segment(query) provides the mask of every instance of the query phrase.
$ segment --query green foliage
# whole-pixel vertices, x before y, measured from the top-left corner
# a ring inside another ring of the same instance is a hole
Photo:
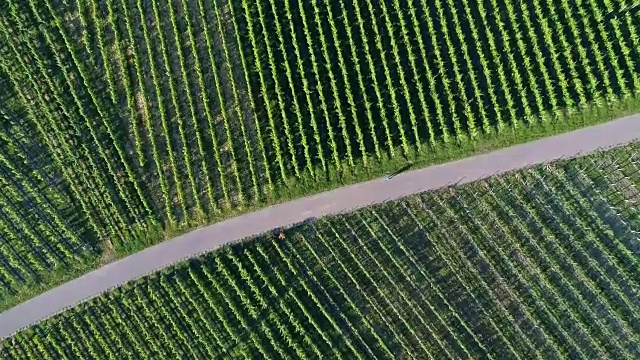
[[[0,108],[3,117],[0,138],[0,184],[6,189],[0,196],[0,235],[9,241],[0,248],[1,302],[10,304],[50,285],[48,275],[105,262],[183,232],[246,211],[351,182],[369,179],[410,161],[425,165],[597,122],[638,107],[637,95],[640,82],[639,23],[623,11],[613,18],[620,4],[614,1],[517,1],[400,0],[340,2],[325,1],[125,0],[24,1],[8,0],[0,17]],[[397,345],[409,348],[413,339]],[[372,345],[369,354],[384,348]],[[297,356],[309,349],[299,346]]]
[[[336,359],[399,358],[502,358],[507,354],[514,358],[633,358],[639,356],[640,325],[635,316],[640,310],[638,265],[640,261],[633,253],[640,223],[640,161],[637,144],[618,149],[538,166],[460,186],[452,186],[347,213],[316,220],[286,229],[284,240],[268,234],[220,249],[125,285],[31,327],[0,343],[0,355],[8,359],[32,356],[54,360],[64,354],[88,354],[96,358],[204,357],[209,358],[315,358],[329,355]]]

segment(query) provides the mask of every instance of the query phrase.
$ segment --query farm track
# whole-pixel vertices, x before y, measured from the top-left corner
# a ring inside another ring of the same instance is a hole
[[[406,195],[431,190],[455,183],[466,183],[495,175],[562,158],[582,155],[604,148],[619,146],[640,138],[640,115],[633,115],[621,119],[532,142],[448,163],[399,174],[390,181],[378,179],[344,187],[338,189],[276,205],[202,228],[159,244],[107,265],[44,293],[0,314],[0,338],[8,337],[17,331],[98,295],[105,291],[159,270],[184,259],[194,257],[235,241],[266,232],[273,229],[301,222],[309,218],[315,218],[347,211],[373,204],[400,198]]]

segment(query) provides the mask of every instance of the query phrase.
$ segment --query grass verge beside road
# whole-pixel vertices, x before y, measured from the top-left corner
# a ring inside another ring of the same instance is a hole
[[[361,163],[353,168],[345,167],[341,173],[332,167],[324,181],[318,181],[302,178],[277,188],[273,199],[260,203],[227,210],[196,222],[184,223],[174,228],[164,230],[149,224],[145,233],[141,233],[122,246],[111,248],[107,261],[101,248],[99,253],[86,252],[80,255],[81,259],[69,267],[62,267],[43,275],[39,282],[29,282],[15,288],[15,293],[0,295],[0,311],[5,310],[43,292],[103,265],[107,262],[119,259],[165,240],[209,224],[221,221],[271,205],[351,184],[376,178],[393,172],[410,162],[414,162],[413,169],[460,159],[472,155],[490,151],[601,123],[630,114],[640,112],[640,104],[636,98],[629,98],[603,108],[588,108],[553,122],[543,124],[537,122],[514,129],[510,129],[500,134],[485,134],[478,141],[461,145],[441,145],[419,154],[402,158],[387,159],[380,163],[370,164],[371,168],[364,168]]]

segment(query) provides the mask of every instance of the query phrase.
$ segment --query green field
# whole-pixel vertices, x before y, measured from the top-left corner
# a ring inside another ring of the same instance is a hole
[[[301,224],[287,230],[284,241],[269,234],[197,258],[124,286],[37,325],[0,344],[0,353],[5,359],[119,358],[143,359],[150,358],[325,358],[346,359],[473,358],[515,359],[596,358],[624,359],[640,357],[640,267],[638,236],[640,229],[640,171],[639,144],[582,158],[553,163],[458,187],[446,188],[344,214]]]
[[[330,1],[128,0],[5,0],[0,5],[0,215],[0,309],[7,308],[47,288],[107,262],[193,228],[280,201],[391,172],[410,161],[422,166],[611,119],[640,108],[636,96],[640,83],[640,21],[629,12],[607,17],[626,6],[621,0],[556,1],[362,0],[347,4]]]

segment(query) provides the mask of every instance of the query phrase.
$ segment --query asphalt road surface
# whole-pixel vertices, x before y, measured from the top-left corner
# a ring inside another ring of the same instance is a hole
[[[213,250],[225,244],[281,227],[301,222],[309,218],[338,213],[456,183],[465,183],[536,164],[587,153],[600,149],[621,145],[640,138],[640,114],[599,125],[512,147],[448,163],[402,173],[389,180],[377,179],[344,187],[330,191],[272,206],[199,229],[164,242],[109,264],[20,304],[0,314],[0,338],[7,337],[20,330],[111,289],[183,260]]]

